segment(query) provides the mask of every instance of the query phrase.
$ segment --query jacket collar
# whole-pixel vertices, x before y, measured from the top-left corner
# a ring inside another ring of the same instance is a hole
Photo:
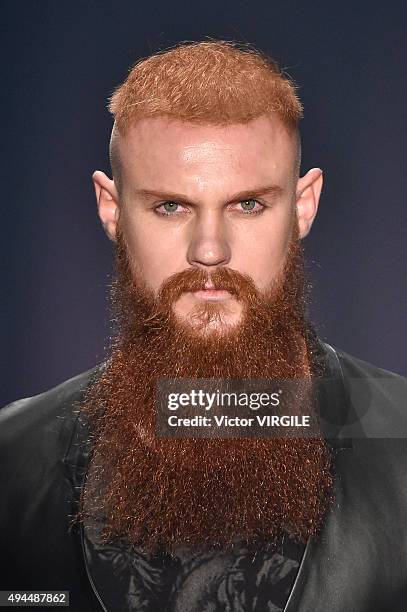
[[[318,342],[324,367],[324,376],[317,380],[318,408],[321,429],[328,443],[334,451],[338,451],[342,449],[351,448],[353,447],[351,438],[347,437],[342,433],[347,424],[355,419],[353,407],[346,389],[346,381],[338,355],[334,348],[330,345],[319,340]]]

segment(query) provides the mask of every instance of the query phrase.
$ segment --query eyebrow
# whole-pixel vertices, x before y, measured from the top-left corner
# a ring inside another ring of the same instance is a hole
[[[266,186],[259,186],[251,189],[238,192],[233,194],[226,199],[227,202],[234,202],[257,197],[269,195],[274,197],[280,195],[284,191],[283,188],[277,185],[268,185]],[[163,200],[173,200],[186,203],[191,201],[185,194],[149,189],[138,189],[133,192],[136,197],[146,198],[151,197],[157,198]]]

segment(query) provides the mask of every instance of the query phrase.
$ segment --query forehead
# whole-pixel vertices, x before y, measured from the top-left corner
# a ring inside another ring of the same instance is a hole
[[[139,120],[117,144],[121,163],[123,182],[128,186],[147,187],[158,184],[168,189],[179,186],[179,182],[207,185],[233,182],[236,188],[236,180],[244,189],[249,181],[256,183],[263,181],[278,180],[283,183],[292,177],[297,152],[295,135],[289,133],[278,117],[263,116],[242,124],[234,124],[226,126],[212,125],[198,125],[161,117]]]

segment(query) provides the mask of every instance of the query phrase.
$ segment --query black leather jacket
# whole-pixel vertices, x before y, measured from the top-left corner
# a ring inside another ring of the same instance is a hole
[[[321,343],[328,374],[325,385],[321,388],[320,411],[335,431],[330,441],[335,453],[335,500],[318,538],[308,540],[294,585],[284,612],[406,612],[407,605],[407,380],[363,362]],[[0,463],[1,467],[0,548],[2,555],[0,590],[69,590],[72,611],[113,610],[104,604],[103,584],[97,581],[85,546],[83,527],[70,525],[70,518],[76,511],[88,459],[87,427],[80,415],[79,405],[85,389],[102,368],[102,364],[40,395],[15,402],[0,410]]]

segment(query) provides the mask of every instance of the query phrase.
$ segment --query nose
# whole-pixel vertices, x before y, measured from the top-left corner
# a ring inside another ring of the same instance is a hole
[[[187,260],[190,265],[206,268],[229,264],[231,256],[231,251],[224,220],[219,210],[207,210],[202,212],[196,218],[192,227],[189,244],[187,252]]]

